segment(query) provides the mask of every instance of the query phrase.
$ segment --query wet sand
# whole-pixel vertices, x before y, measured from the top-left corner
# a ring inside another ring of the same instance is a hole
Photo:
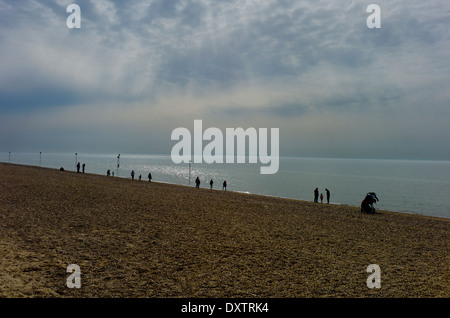
[[[355,207],[317,203],[214,190],[199,188],[86,174],[43,168],[0,163],[0,297],[156,297],[161,298],[196,297],[207,298],[262,297],[266,298],[377,297],[437,298],[450,296],[450,220],[416,215],[381,211],[374,215],[363,214]],[[381,288],[368,289],[366,282],[370,274],[366,270],[370,264],[378,264],[381,270]],[[81,270],[81,288],[67,288],[68,264],[77,264]]]

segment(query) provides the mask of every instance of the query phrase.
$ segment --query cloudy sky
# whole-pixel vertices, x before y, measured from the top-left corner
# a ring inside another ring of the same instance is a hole
[[[280,128],[280,155],[428,159],[450,159],[450,3],[446,0],[357,1],[241,0],[161,0],[139,1],[86,0],[12,1],[0,0],[0,151],[50,151],[55,152],[170,153],[172,147],[171,132],[179,126],[192,130],[194,119],[203,119],[203,127],[234,128]],[[366,8],[371,2],[381,6],[381,29],[368,29]],[[81,7],[81,29],[68,29],[66,7],[73,2]]]

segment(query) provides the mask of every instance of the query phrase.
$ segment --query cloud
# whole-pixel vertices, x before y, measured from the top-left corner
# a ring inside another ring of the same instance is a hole
[[[239,125],[270,127],[279,127],[283,142],[292,153],[318,153],[322,155],[368,153],[373,150],[362,142],[367,138],[377,138],[379,145],[378,154],[391,154],[407,135],[413,136],[414,147],[444,157],[440,144],[447,143],[449,128],[441,120],[448,117],[450,63],[448,59],[450,32],[448,28],[447,3],[439,0],[424,3],[420,1],[378,1],[382,11],[382,29],[367,29],[366,22],[368,4],[362,1],[353,1],[345,5],[331,1],[258,0],[251,1],[165,0],[123,2],[119,1],[77,1],[81,8],[82,28],[70,31],[66,26],[67,6],[71,0],[38,1],[0,2],[0,114],[1,132],[8,134],[9,141],[20,135],[41,134],[40,141],[53,139],[55,149],[63,143],[51,134],[63,136],[89,130],[98,144],[111,145],[105,140],[118,126],[127,134],[115,140],[144,140],[149,135],[165,150],[172,128],[191,125],[194,119],[206,119],[211,126],[233,127]],[[318,142],[298,142],[307,135],[330,143],[329,153],[316,146]],[[397,156],[411,156],[413,151],[399,150]],[[411,125],[418,125],[422,121],[421,129],[410,130]],[[3,138],[0,148],[7,143]],[[381,133],[379,123],[384,123]]]

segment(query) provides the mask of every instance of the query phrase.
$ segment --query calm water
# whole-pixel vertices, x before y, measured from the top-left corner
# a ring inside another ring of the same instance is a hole
[[[221,189],[223,180],[227,180],[228,190],[260,194],[313,201],[313,191],[316,186],[326,198],[325,187],[331,191],[331,203],[359,206],[366,193],[371,191],[376,192],[380,200],[375,207],[379,209],[450,218],[450,203],[447,199],[450,191],[450,161],[375,160],[365,159],[286,158],[280,158],[279,172],[274,175],[260,175],[260,164],[191,164],[191,186],[195,186],[194,180],[198,175],[202,183],[200,187],[209,187],[209,180],[214,179],[214,188]],[[141,174],[143,180],[147,181],[148,172],[152,173],[153,181],[189,185],[189,164],[176,165],[171,160],[170,156],[121,154],[119,170],[117,167],[117,154],[91,154],[85,153],[61,154],[43,153],[40,158],[39,153],[0,153],[0,161],[6,162],[55,168],[63,167],[67,170],[76,171],[76,160],[82,164],[86,162],[86,172],[104,175],[109,168],[116,176],[130,178],[131,170],[135,170],[135,179]]]

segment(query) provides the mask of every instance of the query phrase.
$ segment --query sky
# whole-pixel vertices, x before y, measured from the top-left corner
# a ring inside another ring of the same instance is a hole
[[[355,1],[243,0],[162,0],[140,1],[85,0],[13,1],[0,0],[0,152],[32,152],[169,153],[176,142],[170,139],[172,131],[181,126],[193,131],[194,120],[202,120],[203,127],[232,128],[279,128],[279,151],[282,156],[366,158],[435,159],[450,160],[450,3],[446,0]],[[68,28],[66,22],[71,13],[65,11],[72,2],[81,8],[81,28]],[[368,28],[366,20],[372,14],[365,11],[372,2],[381,8],[381,28]]]

